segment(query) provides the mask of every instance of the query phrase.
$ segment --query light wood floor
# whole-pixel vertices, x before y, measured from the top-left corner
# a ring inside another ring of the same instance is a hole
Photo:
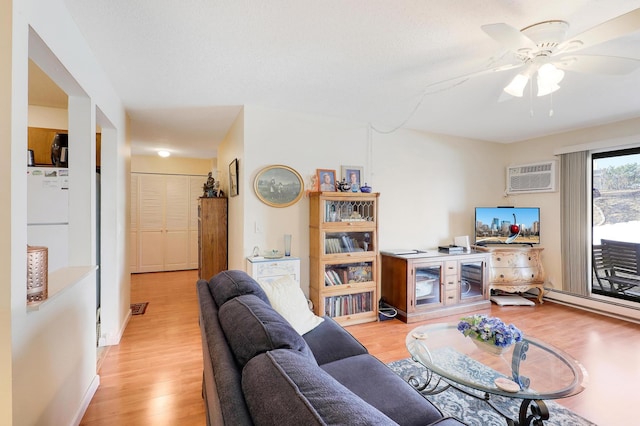
[[[132,275],[131,303],[149,302],[146,313],[131,318],[119,345],[110,347],[106,352],[99,371],[101,383],[82,421],[81,425],[205,425],[204,405],[201,396],[202,358],[195,287],[196,271],[176,272]],[[547,302],[533,307],[491,307],[490,314],[514,323],[527,334],[544,340],[568,352],[583,364],[589,375],[588,388],[579,395],[556,401],[601,426],[635,424],[640,380],[640,325],[606,317]],[[349,331],[384,363],[409,357],[403,342],[406,334],[420,323],[406,325],[397,319],[348,327]],[[459,316],[425,322],[457,321]]]

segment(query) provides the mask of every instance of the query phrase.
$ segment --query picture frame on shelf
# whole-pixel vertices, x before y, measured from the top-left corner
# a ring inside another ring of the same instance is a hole
[[[261,169],[256,175],[254,182],[254,190],[258,198],[264,203],[270,206],[280,208],[292,205],[299,201],[304,191],[304,185],[303,180],[300,174],[292,168],[284,165],[272,165]]]
[[[341,170],[342,177],[350,186],[352,192],[358,192],[363,183],[364,176],[363,167],[359,166],[346,166],[342,165]]]
[[[238,173],[239,169],[238,164],[238,160],[236,157],[229,165],[229,196],[233,197],[239,195],[239,190],[238,181],[239,183]]]
[[[319,191],[324,192],[336,192],[336,174],[335,170],[327,169],[317,169],[316,172],[317,180],[319,187]]]

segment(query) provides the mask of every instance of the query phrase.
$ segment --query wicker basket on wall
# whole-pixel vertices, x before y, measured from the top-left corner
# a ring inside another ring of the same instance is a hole
[[[30,304],[43,301],[48,297],[48,248],[40,246],[27,246],[27,303]]]

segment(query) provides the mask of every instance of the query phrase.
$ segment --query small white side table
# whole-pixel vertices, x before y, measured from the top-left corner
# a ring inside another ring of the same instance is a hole
[[[300,286],[300,258],[289,256],[276,259],[269,259],[262,257],[248,257],[246,263],[246,272],[257,281],[264,281],[268,282],[287,275],[291,276],[296,283]]]

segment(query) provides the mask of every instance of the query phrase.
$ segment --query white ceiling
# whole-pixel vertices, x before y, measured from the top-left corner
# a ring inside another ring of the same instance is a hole
[[[568,72],[557,93],[541,98],[525,96],[498,103],[503,87],[518,73],[515,69],[442,84],[432,84],[487,68],[490,59],[503,51],[500,45],[480,29],[482,25],[503,22],[520,29],[541,21],[558,19],[570,22],[569,38],[602,22],[640,7],[640,0],[548,0],[526,1],[483,0],[186,0],[64,0],[68,8],[130,114],[134,154],[162,147],[184,156],[215,155],[216,148],[243,105],[254,105],[356,120],[386,130],[402,124],[406,128],[506,143],[640,116],[640,69],[621,77]],[[640,59],[640,30],[626,36],[588,49],[585,53],[625,56]]]

